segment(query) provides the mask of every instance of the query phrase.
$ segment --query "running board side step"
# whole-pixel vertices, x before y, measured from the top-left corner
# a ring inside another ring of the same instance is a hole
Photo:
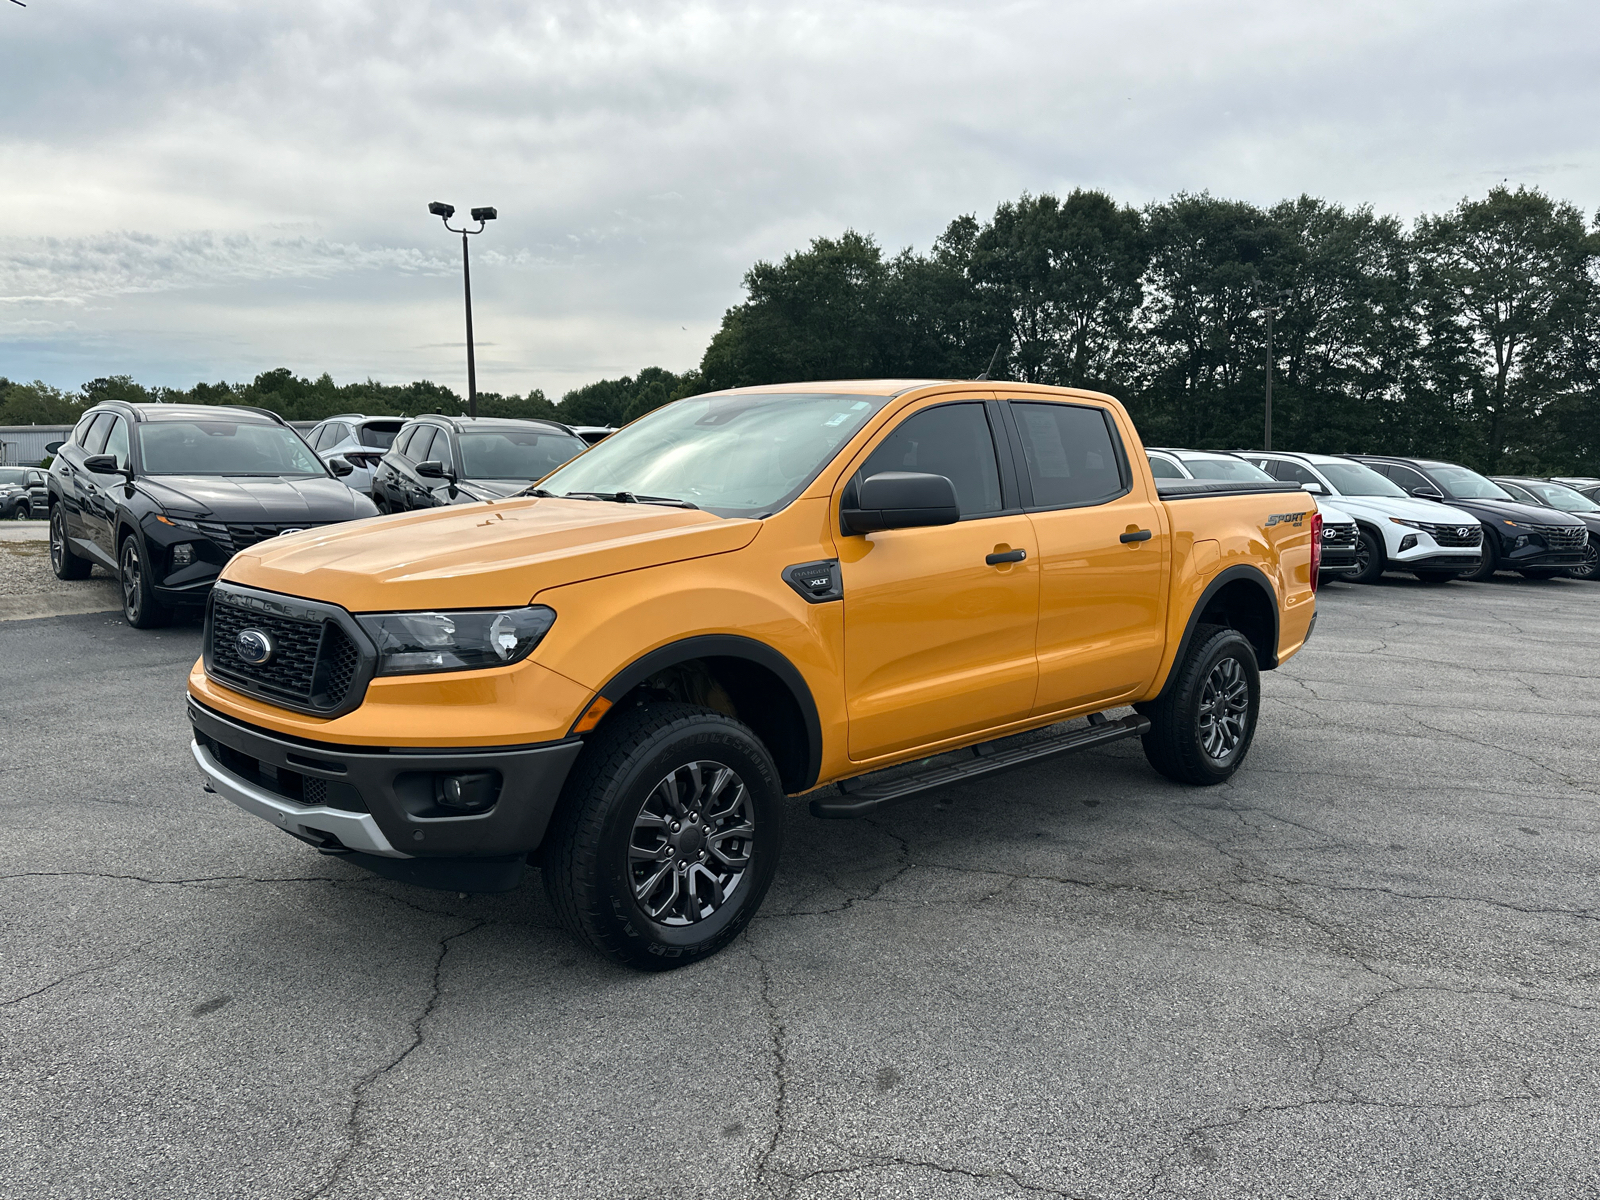
[[[1046,739],[1007,750],[995,750],[993,742],[971,747],[977,756],[968,761],[934,767],[905,776],[874,782],[877,772],[838,783],[839,796],[813,800],[809,807],[815,818],[848,819],[866,816],[885,806],[952,783],[974,779],[1056,755],[1083,750],[1146,733],[1151,725],[1149,718],[1136,714],[1113,722],[1095,713],[1088,728],[1077,728]]]

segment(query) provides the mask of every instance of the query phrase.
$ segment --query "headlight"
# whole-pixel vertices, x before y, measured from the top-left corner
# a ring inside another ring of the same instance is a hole
[[[157,522],[171,526],[198,532],[200,528],[196,522],[181,518],[176,518],[158,514],[155,518]]]
[[[1417,521],[1398,518],[1390,516],[1389,520],[1393,523],[1422,531],[1425,527],[1424,523]]]
[[[480,610],[454,612],[410,612],[358,615],[357,619],[376,644],[379,652],[378,675],[400,675],[482,669],[519,662],[529,654],[551,627],[557,614],[547,606],[537,605],[504,611]]]

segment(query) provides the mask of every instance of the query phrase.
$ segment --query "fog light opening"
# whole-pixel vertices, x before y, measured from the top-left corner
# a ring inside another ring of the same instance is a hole
[[[189,543],[179,543],[172,548],[172,561],[175,566],[186,566],[193,563],[193,545]]]
[[[435,802],[441,808],[463,813],[482,812],[493,806],[497,799],[500,783],[500,774],[494,771],[439,775],[435,779]]]
[[[1418,540],[1417,536],[1413,534],[1408,534],[1402,538],[1399,548],[1401,552],[1408,551],[1416,547]]]

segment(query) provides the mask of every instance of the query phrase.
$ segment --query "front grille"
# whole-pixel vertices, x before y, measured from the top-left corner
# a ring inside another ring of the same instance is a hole
[[[1583,526],[1549,525],[1533,525],[1528,527],[1541,535],[1550,549],[1574,549],[1584,547],[1588,540],[1588,529]]]
[[[287,530],[299,530],[319,527],[320,523],[307,522],[298,524],[290,523],[259,524],[210,522],[201,520],[198,524],[203,533],[230,554],[280,535]]]
[[[1358,541],[1358,530],[1355,524],[1350,525],[1325,525],[1323,531],[1323,543],[1326,548],[1345,547],[1354,547]]]
[[[1431,536],[1437,545],[1444,546],[1480,546],[1482,539],[1482,524],[1462,525],[1455,525],[1420,523],[1420,528]]]
[[[345,698],[357,676],[360,660],[359,650],[339,624],[332,620],[298,620],[271,613],[242,609],[227,602],[225,594],[217,592],[212,607],[208,667],[221,676],[249,682],[254,689],[308,708],[327,710],[337,707]],[[251,664],[239,656],[236,640],[245,629],[263,632],[272,642],[272,654],[265,663]]]

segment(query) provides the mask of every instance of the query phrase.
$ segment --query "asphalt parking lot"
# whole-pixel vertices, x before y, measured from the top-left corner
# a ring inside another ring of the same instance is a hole
[[[0,622],[5,671],[0,854],[0,1192],[9,1197],[1452,1197],[1600,1195],[1600,855],[1599,586],[1563,580],[1424,587],[1394,576],[1377,587],[1330,586],[1308,651],[1265,680],[1265,708],[1251,759],[1229,786],[1187,791],[1153,774],[1132,742],[919,799],[869,823],[816,822],[794,801],[784,867],[750,933],[716,959],[660,977],[614,970],[556,931],[536,876],[512,895],[465,899],[383,883],[323,857],[201,791],[187,749],[182,680],[199,647],[197,625],[141,634],[107,613]]]

